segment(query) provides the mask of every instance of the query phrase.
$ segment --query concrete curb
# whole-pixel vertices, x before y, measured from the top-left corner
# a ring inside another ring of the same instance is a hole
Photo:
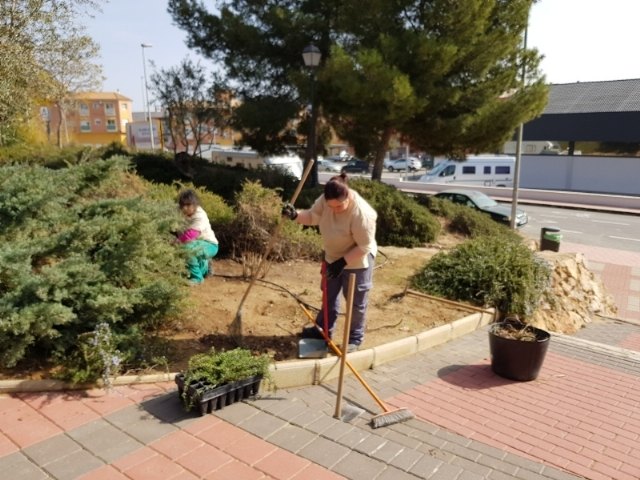
[[[348,354],[349,361],[357,371],[371,369],[391,361],[408,356],[444,343],[476,330],[492,322],[493,314],[487,313],[475,313],[470,315],[409,337],[368,349]],[[299,387],[317,384],[337,378],[339,371],[339,357],[329,357],[322,359],[296,360],[275,363],[270,369],[273,383],[277,388]],[[39,392],[99,388],[104,386],[102,380],[96,384],[75,385],[59,380],[25,380],[14,379],[0,381],[0,393]],[[177,372],[157,374],[118,376],[112,380],[112,386],[130,385],[146,383],[169,382],[173,381]]]

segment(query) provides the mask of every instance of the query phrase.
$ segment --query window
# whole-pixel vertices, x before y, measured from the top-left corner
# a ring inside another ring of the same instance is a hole
[[[105,114],[108,116],[115,116],[115,108],[113,103],[106,103],[105,106]]]
[[[91,130],[91,126],[90,121],[81,121],[80,124],[80,131],[83,132],[90,132]]]
[[[98,118],[94,120],[94,124],[97,126],[100,126],[102,122],[101,119]]]
[[[84,103],[80,103],[79,106],[80,115],[83,116],[88,116],[89,114],[89,107]]]
[[[121,104],[121,108],[124,110],[128,110],[128,103],[124,102],[122,103]]]
[[[94,110],[96,110],[100,109],[101,103],[99,102],[94,102],[93,107]]]
[[[484,174],[491,174],[491,166],[484,166]]]
[[[511,167],[509,166],[496,166],[495,171],[496,174],[510,174],[511,170]]]
[[[114,119],[107,119],[106,128],[107,126],[107,131],[111,132],[115,132],[117,131],[116,122]]]
[[[475,175],[476,171],[476,167],[474,166],[463,166],[462,169],[462,173],[463,175],[467,174],[471,174]]]
[[[449,165],[438,175],[442,177],[448,176],[451,176],[455,174],[455,165]]]

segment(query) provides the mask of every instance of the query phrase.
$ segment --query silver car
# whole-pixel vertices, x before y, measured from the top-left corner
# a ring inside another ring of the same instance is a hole
[[[387,168],[388,168],[389,172],[400,171],[405,171],[407,170],[411,172],[417,171],[422,168],[422,163],[419,158],[413,157],[406,157],[408,158],[403,158],[390,162]]]

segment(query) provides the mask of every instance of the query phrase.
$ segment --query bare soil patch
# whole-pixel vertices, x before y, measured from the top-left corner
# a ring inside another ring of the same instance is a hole
[[[265,276],[254,284],[241,310],[242,346],[261,353],[268,353],[277,361],[297,359],[299,334],[303,327],[310,324],[297,299],[314,308],[314,316],[321,304],[320,264],[316,262],[295,261],[279,264],[271,264]],[[436,301],[402,294],[410,277],[420,269],[428,259],[444,246],[440,244],[429,247],[409,249],[390,247],[381,248],[374,273],[374,286],[371,293],[367,317],[367,331],[362,348],[368,348],[412,335],[466,316],[470,311]],[[215,276],[206,279],[203,284],[191,289],[188,310],[172,330],[165,333],[175,348],[170,362],[170,369],[175,371],[185,368],[189,355],[212,348],[225,349],[238,346],[230,334],[230,328],[237,314],[240,301],[250,283],[242,277],[242,265],[230,260],[215,260]],[[340,316],[334,341],[341,338],[344,316]]]

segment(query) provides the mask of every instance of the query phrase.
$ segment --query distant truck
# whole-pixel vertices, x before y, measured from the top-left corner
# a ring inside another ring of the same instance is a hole
[[[261,168],[277,168],[290,174],[298,179],[302,179],[303,167],[303,161],[298,155],[292,154],[275,155],[261,156],[255,151],[248,149],[214,148],[208,152],[210,155],[210,161],[213,163],[230,166],[240,166],[248,169]]]
[[[428,183],[462,184],[474,186],[503,187],[513,187],[515,160],[513,156],[478,155],[476,156],[468,156],[466,160],[445,160],[438,163],[424,175],[418,181]]]

